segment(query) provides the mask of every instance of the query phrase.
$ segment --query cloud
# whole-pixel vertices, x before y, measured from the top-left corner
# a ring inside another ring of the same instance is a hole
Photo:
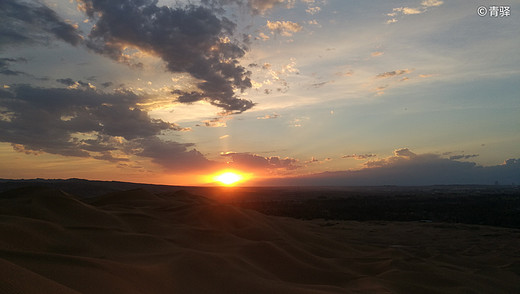
[[[271,119],[275,119],[280,117],[280,115],[275,113],[276,114],[261,116],[263,117],[257,117],[257,119],[262,120]]]
[[[264,33],[262,32],[260,32],[259,35],[258,39],[260,39],[264,41],[268,40],[269,38],[270,40],[270,37]]]
[[[417,154],[405,148],[394,151],[394,155],[387,158],[375,161],[368,161],[364,169],[335,172],[327,172],[308,176],[280,179],[268,179],[269,185],[329,185],[342,186],[353,185],[357,186],[368,185],[424,185],[447,184],[492,184],[496,181],[503,184],[520,183],[520,159],[509,159],[498,165],[492,166],[480,166],[473,162],[463,162],[429,153]]]
[[[264,14],[278,6],[280,6],[285,3],[285,8],[291,8],[295,5],[295,0],[202,0],[201,3],[208,6],[213,10],[217,11],[220,13],[225,13],[223,6],[233,4],[237,4],[240,6],[246,5],[252,15]]]
[[[191,103],[204,100],[229,112],[241,112],[254,107],[253,101],[237,98],[235,90],[243,91],[251,87],[250,72],[240,65],[238,60],[245,55],[245,46],[228,38],[233,35],[236,24],[225,17],[220,18],[209,8],[193,5],[182,8],[158,7],[154,0],[143,0],[139,1],[121,0],[108,1],[100,0],[81,0],[85,13],[95,23],[85,43],[91,50],[120,62],[131,64],[138,64],[124,52],[127,47],[133,48],[162,59],[166,64],[167,70],[173,73],[187,73],[199,81],[197,85],[198,91],[185,92],[178,89],[172,92],[181,103]]]
[[[350,70],[346,72],[336,72],[335,75],[339,76],[348,77],[353,76],[354,72],[351,70]]]
[[[27,60],[23,58],[0,58],[0,74],[14,76],[16,76],[25,74],[24,72],[18,71],[14,71],[8,68],[11,63],[22,62],[27,62]]]
[[[476,157],[480,156],[478,154],[474,154],[468,155],[460,154],[462,155],[453,155],[449,157],[450,160],[467,159]]]
[[[384,52],[378,51],[374,51],[376,52],[372,52],[371,55],[372,57],[376,57],[380,56],[384,54]]]
[[[395,157],[412,158],[416,157],[417,155],[411,151],[407,148],[402,148],[394,150],[394,153]]]
[[[311,87],[316,88],[320,88],[324,86],[330,82],[319,82],[321,83],[317,83],[311,84]]]
[[[403,7],[393,8],[392,12],[391,13],[387,13],[387,16],[392,17],[391,19],[387,20],[387,24],[395,23],[398,21],[395,17],[399,14],[406,15],[413,15],[425,13],[431,7],[436,7],[442,5],[444,2],[440,0],[425,0],[421,2],[421,6],[419,7]]]
[[[181,143],[170,141],[164,141],[156,137],[151,137],[149,138],[141,138],[133,141],[132,144],[135,144],[134,148],[137,150],[136,155],[143,157],[151,158],[153,162],[164,167],[168,171],[176,172],[195,171],[199,171],[217,167],[218,164],[207,159],[200,152],[195,149],[187,149],[194,146],[193,144],[187,143]]]
[[[12,143],[11,145],[14,151],[15,150],[17,152],[24,153],[28,155],[38,155],[42,154],[42,152],[30,150],[25,149],[25,148],[23,145],[17,144]]]
[[[74,25],[69,24],[63,20],[51,9],[37,1],[25,2],[14,0],[2,0],[0,3],[0,47],[13,44],[32,43],[47,43],[47,36],[51,36],[56,39],[63,41],[75,46],[82,42],[82,38]]]
[[[396,70],[379,74],[375,77],[378,78],[388,78],[401,75],[404,74],[409,73],[412,71],[408,69],[402,69],[400,70]]]
[[[310,118],[308,117],[298,117],[300,118],[296,118],[290,121],[290,126],[295,127],[302,127],[302,124],[306,121],[310,120]]]
[[[426,10],[422,10],[418,8],[402,7],[398,8],[394,8],[393,11],[396,12],[400,12],[406,15],[416,14],[420,14],[424,12]]]
[[[309,164],[313,163],[320,162],[317,158],[313,157],[312,156],[310,160],[305,162],[305,164]]]
[[[388,89],[388,85],[381,85],[383,86],[379,86],[374,89],[374,90],[378,96],[382,95],[386,92],[384,92],[387,87]]]
[[[341,157],[344,158],[352,158],[358,160],[364,160],[372,157],[376,157],[378,155],[372,154],[353,154],[351,155],[346,155]]]
[[[283,35],[281,36],[289,37],[293,35],[293,33],[295,33],[301,31],[303,27],[297,23],[289,21],[274,21],[272,22],[268,20],[267,21],[266,27],[274,34]]]
[[[227,127],[227,121],[231,119],[232,118],[225,116],[221,116],[223,117],[218,117],[208,120],[206,120],[202,121],[206,127]]]
[[[148,99],[128,91],[119,91],[107,93],[88,88],[42,88],[25,85],[14,85],[7,89],[0,89],[0,107],[1,111],[0,130],[0,142],[10,142],[15,150],[21,152],[47,153],[68,156],[91,158],[112,161],[127,161],[129,156],[149,157],[154,162],[170,170],[188,168],[192,166],[183,166],[194,159],[192,164],[199,167],[210,162],[194,149],[194,145],[160,140],[158,136],[169,131],[180,131],[185,130],[178,125],[150,117],[146,111],[139,108],[138,104]],[[67,78],[64,82],[70,82]]]
[[[285,77],[294,74],[299,75],[299,69],[297,68],[297,64],[296,59],[291,57],[289,60],[289,63],[283,65],[277,69],[273,68],[272,64],[268,63],[264,63],[261,68],[266,71],[266,75],[264,81],[255,85],[255,88],[259,88],[263,85],[272,85],[277,84],[281,86],[277,88],[276,87],[276,91],[285,93],[289,88],[288,83]],[[264,90],[264,93],[269,94],[273,90],[269,89],[266,89],[267,91]]]
[[[287,170],[292,170],[301,167],[295,164],[299,161],[291,158],[281,158],[277,156],[269,157],[265,157],[254,154],[248,153],[225,153],[220,155],[226,157],[231,157],[232,161],[230,164],[233,166],[236,166],[243,169],[256,170],[272,170],[276,169]]]
[[[305,164],[313,164],[315,163],[322,164],[324,163],[333,160],[330,158],[326,158],[322,160],[320,160],[314,157],[310,157],[312,158],[308,161],[305,161]]]
[[[63,78],[61,79],[56,79],[57,82],[67,86],[71,86],[75,84],[76,83],[73,79],[69,78]]]
[[[317,7],[318,6],[314,7],[310,7],[306,9],[306,12],[309,14],[314,15],[320,12],[321,11],[321,7]]]
[[[444,2],[440,0],[426,0],[422,1],[421,5],[427,7],[433,7],[442,5]]]
[[[248,2],[248,6],[253,13],[254,14],[263,14],[268,11],[272,9],[276,6],[281,4],[285,2],[285,0],[249,0]]]

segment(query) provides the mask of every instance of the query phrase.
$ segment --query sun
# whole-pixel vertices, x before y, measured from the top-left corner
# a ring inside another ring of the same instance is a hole
[[[228,186],[230,186],[244,179],[245,178],[241,175],[234,172],[225,172],[215,176],[214,178],[216,181]]]

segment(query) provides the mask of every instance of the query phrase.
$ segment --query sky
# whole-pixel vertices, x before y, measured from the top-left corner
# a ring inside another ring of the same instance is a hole
[[[213,182],[213,175],[230,169],[244,174],[244,185],[420,185],[443,184],[520,184],[520,2],[415,0],[407,1],[283,0],[111,0],[2,0],[0,6],[0,178],[78,178],[178,185],[204,185]]]

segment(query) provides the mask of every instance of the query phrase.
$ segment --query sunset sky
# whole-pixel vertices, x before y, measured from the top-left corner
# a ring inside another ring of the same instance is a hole
[[[229,0],[176,1],[172,0],[49,0],[35,1],[1,0],[0,9],[0,178],[79,178],[182,185],[201,185],[212,181],[210,176],[227,169],[244,173],[250,185],[395,185],[520,183],[520,2],[458,1]],[[479,6],[486,8],[486,15],[478,16]],[[491,15],[494,5],[500,5],[497,15]]]

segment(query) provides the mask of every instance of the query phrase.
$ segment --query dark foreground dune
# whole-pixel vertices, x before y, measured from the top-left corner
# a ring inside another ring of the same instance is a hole
[[[155,195],[142,190],[119,192],[82,201],[72,195],[50,188],[24,188],[0,193],[0,293],[90,293],[94,294],[113,293],[137,294],[174,293],[520,293],[520,230],[455,224],[380,222],[376,223],[308,221],[271,217],[182,192]]]

